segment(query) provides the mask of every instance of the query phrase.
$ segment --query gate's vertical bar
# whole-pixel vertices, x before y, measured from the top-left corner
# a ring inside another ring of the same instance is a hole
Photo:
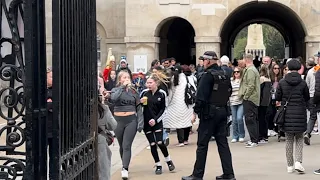
[[[63,57],[63,52],[61,52],[61,43],[65,43],[60,40],[65,38],[61,32],[61,26],[65,25],[61,23],[60,19],[62,12],[60,8],[61,0],[52,0],[52,36],[53,34],[52,43],[52,47],[53,55],[52,59],[53,69],[53,109],[58,112],[53,113],[53,151],[53,158],[54,158],[52,166],[53,168],[49,170],[50,180],[60,180],[60,163],[61,151],[64,150],[64,143],[61,143],[61,136],[67,136],[67,135],[63,125],[60,130],[61,124],[60,120],[62,115],[61,108],[59,108],[60,101],[65,101],[65,99],[61,99],[60,96],[61,89],[62,89],[67,85],[62,82],[61,75],[64,67],[61,64],[60,58]]]
[[[89,12],[91,18],[90,20],[91,26],[90,24],[91,30],[90,36],[92,45],[91,55],[91,59],[93,60],[97,60],[97,43],[96,36],[97,38],[96,13],[96,0],[91,0]],[[93,106],[91,106],[93,109],[92,117],[90,118],[91,122],[91,132],[93,132],[93,136],[95,136],[95,142],[97,143],[94,143],[95,149],[94,147],[96,159],[98,159],[98,143],[97,138],[98,134],[94,134],[98,132],[98,126],[97,122],[98,116],[97,118],[98,114],[94,112],[98,112],[97,107],[97,91],[92,93],[94,100]],[[92,71],[92,76],[90,77],[97,77],[98,71],[97,62],[93,63],[91,63]],[[92,175],[94,179],[98,179],[98,163],[96,163],[92,165],[96,167],[93,168],[94,174],[92,174]],[[97,78],[91,80],[93,84],[96,88],[92,88],[94,89],[98,88],[97,87]]]
[[[47,142],[46,129],[46,95],[46,51],[45,16],[45,0],[24,0],[25,8],[25,57],[26,81],[25,85],[26,109],[26,153],[27,153],[26,160],[26,169],[24,179],[29,180],[47,180],[47,147],[46,140]]]

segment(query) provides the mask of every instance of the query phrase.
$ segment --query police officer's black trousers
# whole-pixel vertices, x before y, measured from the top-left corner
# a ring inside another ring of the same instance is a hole
[[[227,139],[227,114],[225,108],[217,109],[216,113],[213,119],[209,119],[205,120],[200,119],[200,122],[198,130],[198,138],[196,156],[196,161],[194,167],[193,176],[200,178],[202,178],[204,174],[206,162],[208,148],[208,144],[212,135],[215,137],[215,140],[218,147],[218,150],[221,161],[223,172],[226,175],[232,175],[234,174],[233,170],[231,154]]]

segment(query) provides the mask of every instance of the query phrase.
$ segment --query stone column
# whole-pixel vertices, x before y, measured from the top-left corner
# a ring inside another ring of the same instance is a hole
[[[149,70],[151,62],[159,56],[159,45],[160,41],[159,37],[125,37],[124,39],[126,44],[127,54],[127,60],[130,65],[130,68],[133,72],[134,70],[134,55],[147,55],[147,67]]]
[[[220,48],[221,38],[216,36],[197,36],[194,38],[196,45],[196,55],[197,59],[205,53],[203,52],[210,51],[215,51],[218,57],[220,58]]]
[[[308,58],[314,56],[319,50],[320,52],[320,36],[307,36],[305,37],[306,49],[306,58]]]
[[[290,46],[291,45],[287,44],[285,46],[285,59],[291,58],[289,57],[290,51]]]

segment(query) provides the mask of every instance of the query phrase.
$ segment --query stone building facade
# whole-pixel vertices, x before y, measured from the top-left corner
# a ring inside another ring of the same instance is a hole
[[[160,51],[166,40],[159,36],[166,23],[176,18],[182,18],[191,25],[194,31],[194,47],[193,54],[197,57],[201,55],[208,50],[215,50],[219,56],[225,54],[232,56],[232,46],[237,33],[244,27],[253,23],[266,23],[274,26],[282,33],[286,42],[286,53],[288,57],[299,56],[305,58],[313,55],[320,50],[320,0],[97,0],[97,29],[101,66],[104,67],[108,50],[108,48],[112,48],[114,55],[118,61],[122,55],[126,56],[129,64],[133,64],[133,59],[134,55],[147,55],[148,66],[153,59],[158,59]],[[52,37],[50,21],[51,15],[51,5],[49,0],[47,3],[47,41],[48,45],[47,49],[50,56]],[[51,60],[48,56],[49,64]]]

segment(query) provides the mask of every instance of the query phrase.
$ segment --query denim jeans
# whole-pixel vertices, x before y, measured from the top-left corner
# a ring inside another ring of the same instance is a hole
[[[165,141],[168,137],[168,133],[166,129],[163,129],[163,140]]]
[[[233,139],[237,139],[238,140],[240,138],[244,138],[245,136],[245,131],[244,126],[243,115],[244,111],[243,106],[242,104],[238,105],[233,105],[231,106],[232,118],[232,123],[233,135]]]

